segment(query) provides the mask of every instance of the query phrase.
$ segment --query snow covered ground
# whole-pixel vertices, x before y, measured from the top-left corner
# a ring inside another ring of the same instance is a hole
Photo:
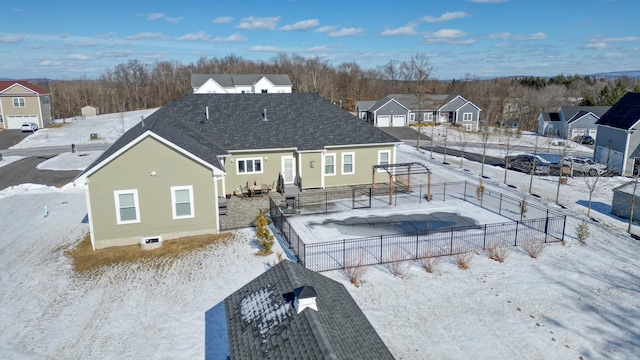
[[[345,285],[397,359],[634,359],[640,352],[640,262],[640,243],[625,234],[627,222],[608,214],[612,188],[629,180],[622,177],[603,178],[594,197],[594,210],[590,213],[599,223],[591,222],[587,246],[580,245],[575,238],[575,225],[586,216],[585,179],[576,176],[560,187],[559,202],[567,207],[566,245],[550,244],[539,259],[532,259],[514,248],[503,264],[488,259],[486,254],[477,254],[469,270],[459,270],[451,259],[443,259],[433,275],[427,273],[414,263],[403,278],[394,277],[385,266],[370,267],[360,288],[350,285],[339,270],[323,273]],[[239,230],[233,244],[208,248],[173,260],[150,265],[119,265],[82,275],[75,274],[64,251],[75,246],[88,231],[84,190],[71,184],[61,188],[27,184],[0,190],[0,289],[0,358],[28,359],[57,358],[181,358],[205,358],[205,348],[216,348],[223,338],[207,330],[213,328],[205,314],[235,290],[267,269],[275,257],[257,257],[252,228]],[[442,165],[443,155],[420,152],[403,144],[396,161],[425,161],[433,172],[433,182],[456,181],[478,181],[481,165],[465,160],[461,168],[457,157],[446,156],[450,165]],[[87,129],[68,137],[64,133],[70,124],[59,129],[42,129],[17,146],[30,147],[88,143],[88,133],[108,134],[114,124],[86,119]],[[503,184],[504,169],[487,166],[485,187],[520,197],[528,191],[530,176],[509,170],[507,180],[516,190]],[[41,168],[68,170],[87,166],[97,154],[83,156],[63,154],[42,163]],[[534,177],[532,193],[540,194],[543,205],[555,207],[557,177]],[[284,251],[278,244],[274,251]]]

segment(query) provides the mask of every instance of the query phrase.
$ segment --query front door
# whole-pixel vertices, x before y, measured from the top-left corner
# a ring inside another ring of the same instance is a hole
[[[282,160],[282,174],[284,181],[285,184],[293,184],[295,180],[295,164],[294,157],[292,156],[283,156],[281,162]]]

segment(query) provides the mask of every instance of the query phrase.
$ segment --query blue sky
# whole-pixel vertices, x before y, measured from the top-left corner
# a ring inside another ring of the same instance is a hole
[[[516,75],[552,76],[560,73],[579,74],[640,69],[640,0],[402,0],[386,1],[312,0],[152,1],[122,0],[100,1],[37,1],[5,2],[0,17],[0,77],[21,78],[45,77],[57,79],[95,78],[108,69],[134,58],[147,63],[166,60],[190,63],[201,57],[222,57],[231,53],[248,59],[269,61],[279,52],[293,52],[306,57],[318,56],[334,64],[354,61],[364,68],[372,68],[394,59],[403,60],[418,52],[428,53],[434,66],[433,76],[440,79],[460,78],[467,74],[485,77]]]

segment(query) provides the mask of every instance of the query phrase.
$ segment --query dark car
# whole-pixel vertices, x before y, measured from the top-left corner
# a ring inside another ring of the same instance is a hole
[[[578,136],[574,138],[574,141],[580,144],[590,145],[594,145],[595,141],[593,137],[586,135],[581,135],[583,136]]]
[[[551,170],[551,163],[544,159],[538,155],[528,154],[523,154],[513,157],[505,158],[505,161],[507,168],[520,170],[526,173],[532,173],[536,175],[549,175]]]

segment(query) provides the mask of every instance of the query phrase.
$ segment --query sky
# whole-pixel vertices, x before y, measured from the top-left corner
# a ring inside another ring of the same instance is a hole
[[[213,58],[234,54],[247,59],[269,61],[280,52],[293,53],[306,57],[319,57],[334,65],[344,62],[355,62],[365,69],[374,68],[392,60],[407,60],[412,54],[426,53],[434,66],[433,77],[444,80],[471,75],[481,77],[515,76],[519,75],[552,76],[559,74],[587,74],[640,69],[640,0],[445,0],[419,1],[415,0],[377,1],[316,0],[228,1],[80,1],[60,0],[53,5],[48,1],[36,0],[27,2],[6,2],[0,17],[0,77],[16,79],[42,77],[57,79],[97,78],[108,69],[133,59],[152,64],[156,61],[178,61],[183,64],[195,63],[200,57]]]

